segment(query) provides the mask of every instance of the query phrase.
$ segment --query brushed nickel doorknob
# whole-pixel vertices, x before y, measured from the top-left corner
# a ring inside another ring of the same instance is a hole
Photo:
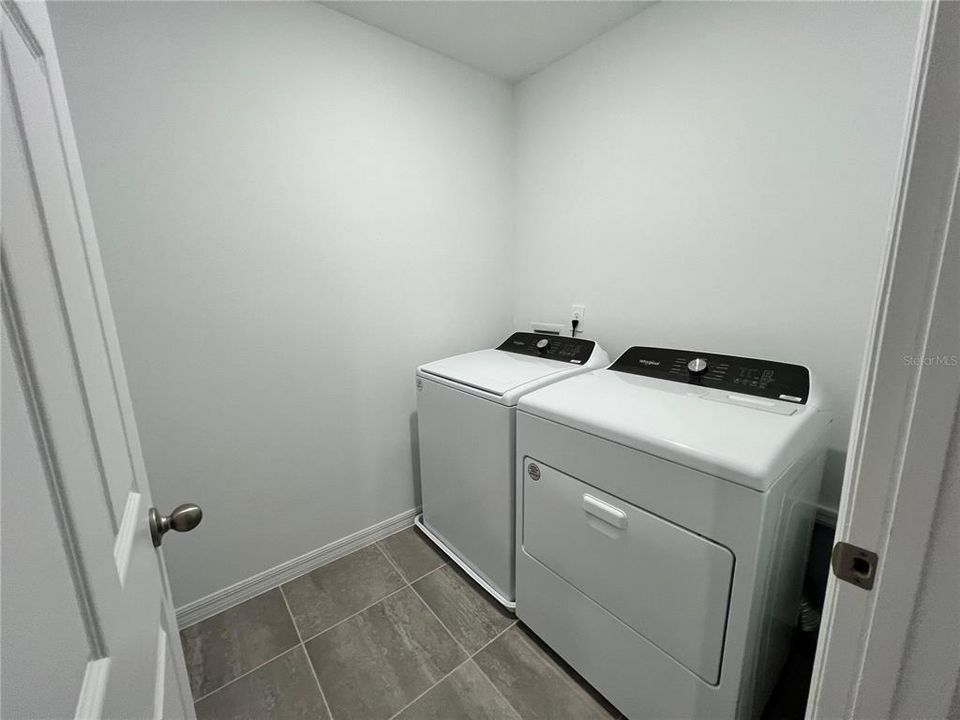
[[[159,547],[162,542],[162,536],[171,529],[180,532],[187,532],[194,529],[201,522],[203,513],[199,506],[191,503],[178,505],[168,516],[164,516],[153,506],[149,512],[149,523],[152,540],[155,547]]]

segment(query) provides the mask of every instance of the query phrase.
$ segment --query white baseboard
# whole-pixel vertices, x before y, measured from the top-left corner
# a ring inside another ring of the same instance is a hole
[[[191,602],[176,609],[177,623],[181,629],[197,623],[315,569],[412,525],[414,519],[420,512],[420,508],[413,508],[404,512],[250,577],[232,585]]]

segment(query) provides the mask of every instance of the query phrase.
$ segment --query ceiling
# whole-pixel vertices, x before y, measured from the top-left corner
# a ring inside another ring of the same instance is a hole
[[[513,0],[509,1],[457,0],[341,0],[323,3],[325,6],[485,72],[510,81],[516,81],[538,71],[632,16],[651,3],[630,1]]]

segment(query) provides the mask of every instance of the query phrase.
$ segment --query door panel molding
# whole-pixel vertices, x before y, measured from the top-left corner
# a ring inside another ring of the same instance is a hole
[[[25,72],[31,66],[26,58],[21,57],[16,42],[9,42],[15,38],[5,38],[2,53],[5,79],[11,91],[10,98],[25,163],[30,176],[32,191],[42,231],[46,262],[55,287],[61,313],[68,318],[62,282],[57,268],[56,257],[50,235],[50,229],[43,206],[41,184],[36,172],[35,160],[31,152],[29,134],[18,95],[16,83],[12,75],[15,65]],[[116,515],[99,441],[95,428],[86,387],[83,381],[83,373],[72,328],[69,322],[63,322],[73,361],[75,377],[82,396],[87,425],[98,468],[101,485],[107,502],[107,508],[113,532],[118,531],[118,519]],[[49,81],[42,63],[42,56],[33,56],[37,61],[34,65],[49,90]],[[24,42],[26,50],[28,43],[21,31],[18,35]],[[4,8],[9,14],[8,3],[4,3]],[[8,264],[5,257],[4,266]],[[10,281],[8,275],[5,280]]]
[[[36,59],[42,60],[44,56],[43,50],[41,44],[32,31],[27,21],[17,5],[7,0],[3,0],[2,4],[3,10],[7,15],[10,21],[16,29],[30,52]]]
[[[13,357],[30,418],[50,496],[61,535],[61,541],[70,571],[79,610],[85,628],[92,657],[97,660],[106,656],[106,646],[102,626],[96,610],[71,512],[67,493],[59,463],[52,441],[52,435],[42,397],[37,389],[39,385],[24,335],[22,321],[8,269],[5,244],[0,237],[0,291],[2,295],[2,312],[5,335]]]

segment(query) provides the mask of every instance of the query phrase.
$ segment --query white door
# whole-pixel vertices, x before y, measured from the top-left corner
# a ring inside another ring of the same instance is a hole
[[[931,600],[920,596],[928,549],[960,388],[960,203],[958,192],[960,153],[960,3],[926,3],[918,48],[915,93],[889,249],[856,411],[837,529],[837,540],[877,554],[875,568],[865,561],[853,577],[861,586],[830,577],[807,714],[809,718],[947,717],[960,665],[956,643],[941,655],[924,651],[922,707],[898,706],[907,644],[916,608],[931,607]],[[934,632],[957,639],[956,594],[948,586],[945,616]],[[953,559],[957,549],[946,549]]]
[[[0,667],[0,718],[194,718],[185,667],[162,558],[152,543],[147,521],[151,500],[58,65],[45,5],[3,3],[2,18],[2,201],[0,259],[2,266],[2,501],[0,505],[2,660]]]

